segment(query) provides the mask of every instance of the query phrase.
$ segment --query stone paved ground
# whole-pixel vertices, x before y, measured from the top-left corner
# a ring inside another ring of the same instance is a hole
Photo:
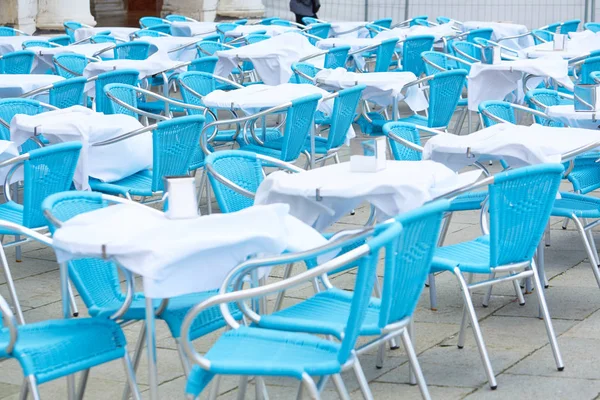
[[[556,371],[542,321],[537,318],[537,302],[534,295],[526,295],[527,304],[521,308],[516,301],[511,285],[497,285],[488,308],[481,307],[482,291],[476,291],[474,295],[476,309],[499,385],[495,392],[489,389],[470,329],[464,350],[457,349],[456,344],[462,310],[462,301],[455,278],[446,272],[437,276],[438,311],[429,309],[429,290],[425,288],[416,313],[416,350],[432,396],[441,399],[503,399],[507,398],[596,399],[600,393],[600,373],[596,367],[600,356],[600,293],[586,259],[583,247],[572,225],[566,230],[561,229],[561,220],[552,220],[552,245],[546,251],[546,271],[550,283],[547,298],[566,367],[562,373]],[[37,244],[28,244],[24,247],[23,262],[16,264],[13,249],[8,249],[7,253],[27,322],[60,317],[59,275],[52,250]],[[375,369],[375,352],[362,356],[361,361],[376,399],[421,398],[417,387],[408,384],[407,359],[402,349],[389,352],[383,369]],[[182,399],[185,381],[175,346],[164,324],[158,321],[158,360],[161,399]],[[125,380],[120,362],[114,362],[92,370],[86,399],[120,399]],[[474,238],[479,234],[478,213],[466,212],[454,216],[446,242],[453,243]],[[17,399],[22,376],[16,361],[0,361],[0,399]],[[294,399],[298,382],[270,378],[267,382],[270,397],[274,399]],[[42,399],[65,399],[66,381],[60,380],[41,385]],[[338,230],[359,227],[366,221],[368,207],[360,207],[354,216],[347,216],[331,229]],[[220,388],[220,399],[234,399],[237,395],[238,378],[223,378]],[[311,287],[301,287],[288,293],[285,302],[288,306],[311,295]],[[333,277],[332,282],[342,288],[352,288],[354,275],[351,271]],[[148,380],[145,361],[143,357],[137,379],[141,390],[146,392]],[[354,376],[345,373],[345,380],[353,399],[361,399]],[[140,326],[136,324],[125,328],[130,350],[135,345]],[[218,332],[197,341],[198,351],[206,351],[218,336]],[[324,399],[337,398],[330,384],[323,395]],[[0,293],[6,297],[6,283],[0,276]],[[79,308],[85,316],[85,308],[78,296]],[[246,398],[254,398],[252,383]],[[281,270],[274,270],[272,280],[281,274]]]

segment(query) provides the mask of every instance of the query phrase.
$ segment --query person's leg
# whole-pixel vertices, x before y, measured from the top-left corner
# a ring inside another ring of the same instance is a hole
[[[302,18],[304,17],[303,15],[295,14],[296,18],[296,23],[303,24]]]

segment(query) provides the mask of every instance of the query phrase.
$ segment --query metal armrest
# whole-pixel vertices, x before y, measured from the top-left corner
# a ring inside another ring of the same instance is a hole
[[[0,294],[0,314],[2,315],[2,319],[4,327],[8,328],[9,334],[9,341],[4,350],[7,354],[11,354],[18,338],[17,321],[10,307],[4,298]]]
[[[112,50],[116,47],[116,44],[110,44],[105,48],[98,51],[93,54],[92,57],[96,58],[97,57],[101,54],[107,51]]]
[[[346,34],[358,31],[361,29],[365,28],[369,29],[367,25],[369,24],[365,24],[365,25],[358,26],[354,28],[347,31],[339,32],[335,35],[337,36]]]
[[[323,51],[321,52],[312,54],[304,57],[298,60],[298,62],[303,62],[317,57],[326,55],[329,52],[327,51]]]
[[[530,31],[528,32],[516,35],[503,37],[497,40],[498,43],[502,41],[508,40],[517,39],[531,35],[532,36],[534,36],[532,32]]]
[[[482,60],[479,60],[454,47],[454,51],[464,57],[468,60],[474,63],[476,62],[480,62]]]

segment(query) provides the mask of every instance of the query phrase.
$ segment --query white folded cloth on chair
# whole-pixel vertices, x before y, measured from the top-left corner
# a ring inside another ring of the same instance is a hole
[[[109,71],[127,69],[134,69],[139,71],[139,80],[143,79],[167,70],[177,70],[182,63],[171,59],[167,53],[161,52],[156,52],[145,60],[139,60],[119,59],[88,63],[82,75],[88,79]],[[93,91],[95,87],[95,81],[86,83],[85,90],[89,96],[93,96]]]
[[[227,214],[215,214],[189,219],[170,220],[160,211],[138,204],[121,204],[79,215],[67,221],[53,234],[54,246],[59,263],[75,259],[89,257],[101,258],[104,253],[132,272],[143,276],[145,295],[154,298],[165,298],[219,288],[229,272],[239,264],[254,255],[277,255],[286,250],[291,252],[308,250],[326,244],[327,240],[316,231],[289,214],[289,206],[282,204],[251,207],[241,211]]]
[[[295,32],[288,32],[257,43],[228,50],[222,51],[218,51],[214,54],[219,58],[215,70],[215,74],[226,78],[234,68],[238,67],[238,63],[242,61],[250,61],[253,63],[255,70],[263,82],[268,85],[276,85],[288,82],[292,74],[291,65],[305,57],[320,53],[319,49],[311,44],[305,36]]]
[[[517,36],[529,32],[529,31],[526,25],[504,22],[478,21],[467,21],[462,24],[464,33],[476,29],[489,28],[493,29],[491,40],[494,41],[507,37]],[[520,38],[500,41],[500,44],[516,50],[527,48],[534,45],[534,40],[531,35],[527,35]]]
[[[453,29],[452,24],[440,24],[442,25],[427,27],[428,26],[417,25],[407,28],[396,28],[389,30],[385,30],[379,33],[375,37],[375,39],[382,40],[393,38],[397,38],[402,41],[409,37],[421,35],[433,35],[436,41],[445,36],[453,36],[458,33]]]
[[[545,113],[550,117],[561,122],[570,127],[588,129],[600,129],[600,121],[597,120],[598,114],[597,112],[587,112],[575,111],[574,106],[566,104],[568,105],[562,105],[552,106],[545,109]]]
[[[407,84],[416,80],[416,76],[411,72],[390,72],[356,73],[350,72],[343,68],[338,68],[334,70],[330,69],[325,69],[318,72],[316,76],[317,84],[335,90],[349,88],[359,84],[363,84],[367,86],[363,91],[362,98],[382,106],[387,106],[393,103],[395,98],[398,101],[405,101],[410,108],[415,112],[424,110],[428,107],[428,102],[423,92],[417,86],[413,86],[407,89],[406,93],[406,97],[401,94],[401,89]]]
[[[174,36],[184,36],[186,37],[211,35],[216,33],[216,27],[217,23],[213,22],[201,22],[181,21],[171,22],[171,34]]]
[[[75,41],[79,41],[90,37],[105,31],[110,31],[110,36],[125,41],[130,41],[129,35],[134,32],[139,30],[139,28],[125,27],[82,27],[75,30],[74,33]]]
[[[360,173],[351,171],[350,162],[335,164],[295,174],[288,174],[280,171],[270,174],[259,187],[255,199],[256,205],[266,204],[285,203],[290,205],[290,214],[321,231],[325,229],[364,202],[368,202],[376,208],[378,220],[383,220],[418,207],[438,196],[476,181],[481,174],[479,170],[458,175],[443,164],[429,161],[387,161],[387,168],[373,173]]]
[[[86,44],[73,45],[58,47],[47,48],[39,47],[31,47],[30,50],[36,53],[36,57],[34,60],[33,71],[43,73],[49,68],[54,68],[53,57],[59,54],[70,53],[80,54],[89,57],[91,57],[98,52],[111,47],[115,45],[109,43],[84,43]],[[99,57],[110,59],[114,58],[114,51],[111,49],[102,53]]]
[[[45,137],[51,144],[74,141],[81,142],[82,146],[74,177],[75,186],[79,190],[89,190],[88,177],[96,178],[106,182],[116,181],[152,166],[152,139],[151,132],[144,133],[109,145],[96,147],[92,145],[144,127],[137,119],[123,114],[109,115],[98,113],[82,106],[74,106],[69,108],[47,112],[32,116],[21,114],[16,115],[11,122],[11,138],[18,147],[34,135],[34,129]]]
[[[64,80],[64,78],[59,76],[46,74],[0,74],[0,98],[5,98],[18,97],[33,90]]]
[[[502,100],[510,93],[516,91],[517,95],[517,103],[523,100],[522,79],[527,75],[532,75],[539,78],[532,78],[527,83],[529,89],[533,89],[545,78],[549,77],[569,88],[573,89],[573,84],[568,75],[568,62],[559,57],[549,56],[544,58],[534,59],[521,59],[514,61],[502,61],[497,64],[484,64],[479,62],[472,65],[468,76],[468,106],[470,110],[477,111],[479,103],[489,100]]]
[[[330,22],[331,28],[330,36],[335,37],[346,37],[365,38],[369,37],[369,30],[365,26],[367,23],[364,21],[341,21],[337,22]],[[348,33],[343,33],[354,29],[356,29],[355,31]]]
[[[507,124],[497,124],[468,135],[458,136],[451,134],[440,134],[430,138],[424,147],[423,158],[439,162],[457,171],[477,161],[497,160],[503,159],[512,167],[519,167],[542,163],[556,163],[561,161],[561,155],[596,142],[600,142],[600,131],[574,128],[557,128],[538,125],[527,126]]]
[[[296,27],[285,26],[275,25],[264,25],[256,24],[254,25],[239,25],[234,29],[230,31],[225,32],[225,37],[238,37],[247,35],[256,32],[262,31],[266,31],[265,35],[271,36],[275,36],[291,31],[296,31],[300,30]]]

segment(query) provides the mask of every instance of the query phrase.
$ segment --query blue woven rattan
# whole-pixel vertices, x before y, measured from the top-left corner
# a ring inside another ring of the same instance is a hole
[[[185,392],[194,396],[199,395],[215,374],[229,375],[284,376],[301,379],[304,373],[310,376],[321,376],[339,373],[343,366],[350,358],[369,308],[371,301],[370,295],[375,281],[377,260],[381,249],[385,247],[386,253],[397,245],[401,228],[399,224],[393,224],[388,228],[378,232],[369,242],[370,252],[354,262],[359,265],[354,288],[355,294],[352,298],[347,319],[343,331],[343,339],[338,343],[304,333],[283,332],[255,327],[241,327],[224,333],[204,356],[211,363],[208,371],[195,366],[190,374]]]
[[[51,43],[46,40],[29,40],[22,43],[22,45],[23,49],[27,49],[31,47],[37,47],[50,48],[54,47]]]
[[[271,25],[272,22],[279,19],[276,17],[268,17],[270,18],[265,18],[260,21],[259,24],[262,25]]]
[[[97,112],[102,112],[106,114],[110,114],[112,110],[110,104],[111,102],[106,95],[103,88],[108,84],[113,83],[129,84],[127,85],[137,86],[139,73],[137,70],[127,69],[123,69],[121,70],[110,71],[98,75],[98,78],[95,83],[95,103]]]
[[[281,26],[292,27],[294,26],[290,21],[281,19],[276,19],[271,21],[271,25]]]
[[[2,26],[0,26],[0,37],[15,36],[19,35],[18,34],[18,32],[14,29],[10,27]]]
[[[147,59],[150,54],[150,50],[152,46],[150,43],[141,41],[133,41],[135,42],[118,43],[114,49],[114,59],[143,60]]]
[[[293,74],[290,79],[289,83],[304,84],[314,84],[314,81],[302,76],[295,71],[298,71],[303,74],[313,78],[315,77],[319,70],[317,67],[309,63],[305,63],[299,62],[293,64],[292,67]]]
[[[204,40],[197,44],[197,50],[199,59],[206,56],[214,56],[214,53],[218,51],[223,51],[231,48],[219,42],[213,41]]]
[[[474,62],[474,58],[477,61],[483,61],[483,54],[482,47],[476,44],[470,42],[456,41],[452,43],[453,55],[468,62]],[[469,58],[460,53],[465,54],[473,59]]]
[[[167,16],[166,15],[165,19],[171,22],[183,22],[187,21],[187,18],[184,16],[182,15],[172,14]]]
[[[141,28],[147,28],[155,26],[164,24],[165,22],[162,18],[154,17],[143,17],[139,19],[139,24]]]
[[[70,40],[71,43],[76,42],[75,38],[74,31],[84,26],[80,23],[75,21],[67,21],[63,23],[63,25],[65,29],[65,33],[69,36]]]
[[[595,83],[593,79],[590,77],[590,73],[600,71],[600,56],[596,56],[594,57],[590,57],[586,58],[580,66],[579,74],[579,81],[578,83],[582,84],[586,84],[590,85]]]
[[[306,33],[319,38],[324,39],[328,38],[331,27],[331,24],[325,23],[314,23],[307,27]],[[308,37],[310,43],[315,45],[318,39],[312,37]]]
[[[387,72],[392,61],[392,59],[398,39],[396,37],[395,38],[383,40],[376,50],[375,53],[376,60],[375,61],[375,67],[373,72]]]
[[[427,52],[432,50],[435,39],[435,37],[430,35],[420,35],[416,36],[409,36],[404,42],[402,46],[402,71],[413,72],[418,78],[425,72],[425,64],[421,56],[423,52]]]
[[[91,316],[98,318],[108,318],[120,308],[125,298],[125,294],[121,288],[117,266],[113,262],[97,259],[88,258],[68,262],[70,278],[80,294]],[[42,208],[51,212],[53,216],[62,221],[66,221],[80,214],[103,208],[108,206],[99,193],[89,192],[65,192],[49,197],[44,203]],[[169,304],[165,311],[156,317],[166,322],[172,335],[176,339],[180,337],[180,330],[182,321],[190,308],[211,296],[216,294],[216,290],[175,297],[169,300]],[[226,326],[218,307],[213,307],[200,314],[193,324],[190,337],[195,339]],[[122,320],[145,320],[145,301],[142,293],[136,293],[130,307],[124,316]],[[229,308],[235,317],[239,319],[239,313],[233,305]],[[49,225],[51,232],[55,229],[54,225]]]
[[[76,77],[54,83],[49,92],[49,104],[61,109],[70,107],[76,105],[83,105],[84,93],[84,89],[86,82],[86,77]]]
[[[113,321],[85,318],[66,320],[52,320],[23,325],[18,327],[18,339],[12,353],[6,355],[5,348],[9,341],[9,331],[5,328],[0,330],[0,358],[13,358],[18,361],[23,371],[24,376],[34,376],[37,384],[41,384],[76,373],[125,356],[126,348],[126,339],[120,327]]]
[[[0,119],[4,122],[9,125],[13,117],[18,114],[36,115],[45,111],[45,109],[37,100],[27,99],[16,98],[12,99],[0,99]],[[0,124],[0,140],[11,140],[10,129],[2,124]]]
[[[220,39],[221,42],[225,44],[226,40],[231,40],[231,38],[226,38],[225,35],[226,32],[236,29],[238,25],[234,23],[220,23],[216,25],[216,30],[219,35]]]
[[[70,44],[70,37],[67,35],[60,35],[58,36],[53,37],[47,40],[49,41],[49,42],[57,44],[62,46],[66,46]]]
[[[468,32],[466,38],[467,42],[474,43],[474,39],[477,38],[482,38],[490,41],[493,33],[493,29],[489,28],[481,28],[479,29],[475,29]]]
[[[483,114],[484,109],[491,114],[505,121],[513,124],[517,124],[516,117],[513,109],[509,103],[501,101],[486,101],[479,104],[478,108],[483,121],[484,126],[488,127],[496,124],[500,122],[494,120]]]
[[[384,28],[390,29],[391,27],[392,22],[392,18],[382,18],[384,19],[379,19],[372,22],[373,25],[378,26]]]
[[[198,148],[200,135],[205,118],[197,115],[174,118],[170,120],[159,122],[152,133],[153,149],[153,170],[144,170],[115,182],[103,182],[96,180],[90,180],[90,185],[93,190],[114,195],[133,196],[151,196],[157,192],[163,191],[163,182],[165,176],[174,176],[187,175],[194,151]]]
[[[18,204],[12,200],[0,205],[0,219],[5,220],[30,228],[39,228],[46,225],[46,220],[42,213],[42,202],[50,195],[70,189],[81,146],[80,142],[68,142],[54,145],[29,151],[29,158],[23,163],[24,177],[24,183],[23,204]],[[8,231],[0,230],[0,234],[12,234]]]
[[[76,54],[65,53],[53,56],[53,61],[56,71],[58,75],[68,79],[69,78],[78,77],[83,75],[83,72],[88,63],[87,59],[84,55]],[[66,68],[62,68],[61,65],[65,67]]]
[[[160,31],[148,29],[140,29],[142,30],[135,31],[132,35],[139,38],[144,37],[164,37],[165,35],[160,32]]]
[[[291,105],[285,112],[285,127],[281,136],[274,139],[267,137],[263,146],[251,142],[247,145],[244,141],[240,145],[241,149],[273,157],[288,162],[293,162],[299,157],[301,152],[304,148],[312,125],[316,109],[321,96],[320,94],[306,96],[293,100]]]
[[[441,68],[441,69],[435,67],[431,65],[424,61],[425,75],[434,75],[440,72],[446,71],[448,70],[457,69],[457,61],[448,58],[448,55],[445,53],[433,51],[422,52],[421,56],[424,60],[428,60],[437,66]],[[466,62],[464,63],[459,63],[459,68],[470,72],[470,62]]]
[[[341,68],[345,68],[348,58],[348,54],[350,51],[350,46],[337,46],[328,50],[325,55],[324,68],[329,69]]]
[[[436,18],[436,20],[439,24],[443,24],[450,23],[451,19],[447,17],[441,16],[440,16]]]
[[[117,42],[116,38],[113,37],[109,35],[102,35],[99,34],[95,35],[90,38],[90,42],[95,43],[112,43],[116,44]]]
[[[589,22],[584,24],[585,29],[591,31],[595,33],[600,31],[600,23],[594,22]]]
[[[23,50],[3,54],[0,60],[0,73],[5,74],[30,74],[35,56],[35,53],[29,50]]]
[[[578,30],[579,25],[582,21],[578,19],[573,19],[575,20],[569,20],[562,23],[560,27],[560,33],[562,34],[566,34],[570,33],[575,32]]]
[[[147,30],[154,31],[169,35],[171,34],[171,25],[169,24],[163,23],[165,24],[154,25],[150,27],[147,28]],[[165,35],[160,35],[163,36]]]
[[[532,99],[537,101],[547,107],[561,105],[573,104],[573,100],[566,99],[560,96],[557,91],[545,89],[535,89],[530,91],[525,95],[525,99],[530,108],[543,112],[547,111],[533,102]],[[547,126],[563,127],[564,124],[535,115],[534,118],[536,123]]]
[[[534,43],[537,45],[545,42],[549,42],[553,41],[553,35],[552,31],[548,30],[532,30],[532,35],[534,39]]]
[[[136,91],[134,86],[116,83],[110,83],[105,86],[104,89],[105,94],[109,94],[113,96],[117,99],[135,108],[138,108],[138,92]],[[110,114],[123,114],[138,119],[140,115],[133,111],[121,105],[109,98],[109,103],[108,107],[110,111]]]

